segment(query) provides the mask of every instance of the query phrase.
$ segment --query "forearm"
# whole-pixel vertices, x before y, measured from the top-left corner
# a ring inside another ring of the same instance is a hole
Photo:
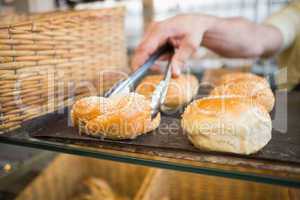
[[[163,44],[167,42],[170,42],[176,50],[171,59],[172,72],[174,76],[180,74],[180,68],[184,67],[187,61],[200,45],[204,46],[221,55],[226,57],[241,58],[252,58],[264,56],[269,56],[275,54],[282,46],[282,39],[281,32],[276,28],[270,25],[259,25],[242,18],[222,18],[206,15],[199,14],[197,15],[181,15],[150,25],[144,37],[135,52],[132,63],[132,67],[135,69],[145,62],[153,52]]]
[[[242,18],[232,18],[222,19],[220,18],[213,28],[208,30],[204,35],[202,45],[224,56],[229,57],[251,58],[260,57],[270,56],[275,54],[281,47],[282,43],[282,36],[279,30],[273,26],[267,25],[259,25]]]

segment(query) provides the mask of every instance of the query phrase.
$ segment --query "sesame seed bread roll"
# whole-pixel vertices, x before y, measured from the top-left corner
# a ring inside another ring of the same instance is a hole
[[[84,134],[112,139],[132,139],[138,136],[149,132],[157,128],[160,122],[160,113],[152,121],[151,116],[151,110],[150,101],[143,96],[136,93],[131,93],[126,95],[114,96],[109,98],[99,97],[90,97],[84,98],[75,103],[72,109],[72,118],[75,123],[79,120],[84,122],[84,126],[82,130]],[[99,101],[93,100],[98,99]]]
[[[79,123],[79,121],[85,123],[90,120],[98,116],[104,112],[105,112],[104,109],[112,109],[112,105],[110,105],[108,99],[102,97],[96,96],[89,96],[91,97],[87,97],[77,100],[74,104],[72,108],[71,113],[72,124],[76,127]]]

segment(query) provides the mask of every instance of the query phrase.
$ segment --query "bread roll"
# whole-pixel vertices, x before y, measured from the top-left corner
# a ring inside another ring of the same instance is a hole
[[[264,79],[260,77],[253,75],[247,74],[243,75],[237,73],[235,77],[233,73],[231,78],[229,75],[226,75],[222,78],[223,84],[214,88],[209,95],[214,96],[242,96],[252,98],[250,99],[254,102],[255,101],[265,107],[268,112],[272,111],[273,107],[274,107],[275,99],[271,89],[270,88],[268,82]],[[243,77],[245,78],[240,78]]]
[[[192,75],[181,75],[177,78],[172,78],[169,84],[167,95],[165,100],[164,105],[172,109],[174,109],[184,105],[191,101],[192,99],[197,93],[199,85],[198,81],[196,77]],[[145,77],[138,86],[136,90],[136,92],[145,96],[146,98],[151,99],[152,93],[154,92],[155,88],[163,78],[163,76],[161,75],[150,75],[146,77]]]
[[[259,104],[252,104],[250,99],[241,97],[209,97],[203,99],[197,100],[191,103],[186,109],[182,117],[182,127],[187,134],[189,139],[194,145],[196,147],[205,150],[236,153],[241,154],[249,154],[257,152],[269,142],[271,138],[271,130],[272,128],[271,119],[266,109]]]
[[[103,200],[115,200],[117,199],[116,196],[111,188],[107,182],[99,178],[90,177],[85,180],[84,181],[82,186],[84,187],[80,188],[78,188],[82,190],[82,192],[78,194],[75,195],[73,199],[76,200],[98,200],[96,199]]]
[[[242,81],[250,81],[261,82],[259,83],[265,85],[265,87],[270,87],[269,83],[268,82],[265,78],[259,76],[251,73],[240,72],[237,72],[233,73],[228,73],[222,76],[221,77],[219,80],[219,85],[232,83],[236,83]]]
[[[150,101],[143,96],[135,93],[131,93],[126,95],[110,97],[111,98],[97,97],[90,97],[84,98],[76,102],[73,106],[71,113],[72,120],[75,125],[79,125],[79,120],[83,125],[82,130],[86,135],[101,136],[112,139],[132,139],[140,135],[151,131],[157,128],[160,122],[160,114],[155,119],[151,120],[151,112]]]
[[[72,108],[71,113],[72,124],[76,126],[78,125],[79,121],[83,122],[85,123],[94,118],[102,114],[108,110],[109,109],[113,109],[113,105],[110,105],[110,101],[106,98],[95,96],[89,96],[91,97],[86,97],[79,100],[75,102]]]

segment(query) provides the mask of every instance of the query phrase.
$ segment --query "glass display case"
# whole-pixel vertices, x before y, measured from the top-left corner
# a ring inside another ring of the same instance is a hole
[[[273,117],[273,137],[270,143],[262,150],[257,154],[246,156],[231,154],[199,151],[188,144],[186,146],[181,143],[186,142],[185,136],[180,130],[176,133],[159,133],[142,136],[136,140],[130,141],[116,141],[96,138],[82,137],[77,137],[77,129],[68,126],[67,114],[51,114],[39,119],[38,123],[36,119],[24,128],[4,134],[0,135],[0,141],[4,143],[19,145],[54,151],[117,161],[162,168],[217,176],[289,186],[295,187],[299,187],[299,155],[298,133],[298,123],[300,107],[297,104],[300,93],[296,92],[287,93],[277,93],[278,104],[287,100],[287,113],[279,113],[283,111],[279,111],[274,111]],[[287,122],[287,133],[282,133],[274,128],[281,127],[285,116],[289,116]],[[162,123],[180,123],[174,117],[164,116]]]
[[[271,84],[276,101],[274,109],[271,113],[272,123],[272,139],[262,150],[254,154],[246,155],[205,151],[197,149],[189,142],[180,125],[182,110],[170,115],[162,114],[161,124],[157,131],[141,136],[134,140],[117,141],[101,138],[84,136],[79,134],[77,129],[70,126],[70,107],[63,107],[52,113],[47,113],[29,120],[23,121],[20,127],[0,134],[0,143],[28,147],[38,150],[45,150],[59,153],[72,154],[84,157],[100,159],[164,169],[174,170],[178,172],[185,172],[239,180],[295,188],[300,188],[300,127],[299,123],[300,115],[300,91],[279,90],[274,83],[274,77],[278,71],[274,59],[249,62],[242,60],[243,70],[255,72],[266,77]],[[123,1],[129,10],[125,27],[128,41],[127,48],[130,57],[133,50],[142,35],[143,30],[153,19],[160,20],[181,13],[195,12],[198,10],[223,17],[242,16],[259,23],[273,12],[283,7],[288,2],[284,1],[227,1],[222,3],[213,0],[204,2],[186,1],[155,1],[146,0],[142,1]],[[197,77],[200,83],[208,76],[208,72],[215,71],[214,61],[217,60],[222,69],[231,70],[241,67],[239,61],[232,59],[227,60],[204,50],[206,55],[202,57],[194,56],[190,69]],[[200,88],[198,98],[208,95],[205,87]],[[84,9],[97,5],[89,2],[89,5],[77,5],[77,9]],[[203,60],[208,60],[200,71],[195,69],[203,65]],[[229,66],[236,61],[238,66]],[[133,2],[139,4],[136,8]],[[141,15],[144,8],[144,16]],[[55,63],[55,67],[61,63]],[[6,2],[6,6],[11,4]],[[172,130],[169,129],[172,124]]]

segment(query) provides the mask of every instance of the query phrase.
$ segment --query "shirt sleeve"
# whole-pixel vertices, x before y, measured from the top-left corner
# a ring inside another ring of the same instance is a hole
[[[297,35],[300,31],[300,1],[296,1],[291,3],[285,8],[275,13],[265,20],[264,24],[272,25],[276,27],[281,31],[283,38],[283,45],[281,49],[281,51],[283,51],[291,46],[294,42],[297,36]]]

